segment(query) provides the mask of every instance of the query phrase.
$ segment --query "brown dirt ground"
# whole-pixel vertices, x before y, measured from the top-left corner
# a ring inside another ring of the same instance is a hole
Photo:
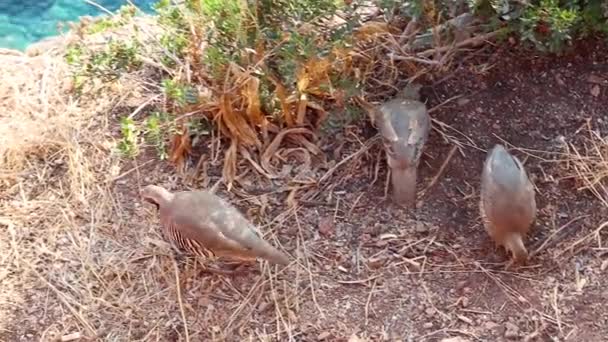
[[[608,258],[602,242],[607,233],[592,234],[608,216],[608,210],[587,191],[578,191],[563,163],[556,162],[562,150],[561,141],[579,143],[587,121],[604,136],[608,133],[608,50],[604,41],[590,41],[578,44],[571,53],[561,57],[544,57],[508,44],[483,49],[456,67],[455,71],[442,80],[427,80],[423,95],[431,108],[456,95],[464,95],[432,112],[432,117],[452,127],[451,133],[462,145],[434,186],[420,200],[419,207],[411,213],[393,206],[384,196],[386,173],[383,156],[378,145],[344,163],[320,189],[309,189],[296,211],[286,205],[288,183],[270,182],[250,172],[242,176],[239,186],[229,193],[221,185],[218,193],[231,199],[261,226],[261,231],[273,230],[276,240],[297,260],[281,272],[259,264],[250,273],[229,277],[205,273],[190,259],[179,259],[181,290],[190,341],[224,340],[345,341],[353,334],[375,341],[434,341],[459,336],[471,341],[529,340],[534,341],[605,341],[608,335],[607,278],[601,264]],[[159,239],[157,217],[152,207],[140,203],[136,190],[147,183],[160,183],[175,190],[211,186],[219,177],[222,162],[209,159],[207,173],[194,179],[174,174],[168,164],[145,161],[152,157],[144,155],[137,162],[140,168],[115,182],[112,190],[113,209],[100,216],[95,230],[91,217],[77,217],[89,239],[86,248],[77,252],[87,254],[87,265],[68,260],[55,271],[45,270],[58,292],[40,284],[12,318],[9,331],[0,332],[0,341],[33,341],[78,331],[88,336],[84,321],[91,325],[102,341],[184,341],[184,327],[177,299],[172,259],[149,238]],[[526,243],[532,251],[568,222],[577,219],[557,234],[525,267],[505,271],[500,263],[506,259],[503,251],[496,253],[478,218],[478,183],[485,150],[503,140],[513,145],[537,186],[538,219]],[[317,178],[333,165],[360,150],[374,130],[363,124],[321,139],[329,164],[311,172]],[[435,130],[431,134],[419,173],[419,190],[425,188],[437,172],[454,144]],[[78,304],[72,304],[73,312],[58,299],[56,292],[70,293]],[[591,75],[605,79],[597,95],[592,89]],[[204,145],[197,151],[208,156],[211,149]],[[62,243],[70,247],[69,235]]]

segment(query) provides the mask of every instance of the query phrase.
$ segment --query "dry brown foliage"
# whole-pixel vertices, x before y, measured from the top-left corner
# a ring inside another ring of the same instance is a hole
[[[261,155],[266,159],[259,162],[264,175],[274,175],[273,171],[268,169],[269,151],[277,152],[276,140],[271,137],[279,133],[293,135],[288,140],[316,155],[313,134],[301,135],[302,130],[290,130],[294,127],[305,127],[313,132],[323,124],[332,110],[344,108],[351,99],[346,97],[345,91],[332,83],[331,75],[337,75],[363,85],[363,91],[359,99],[379,100],[385,98],[396,91],[407,82],[430,72],[445,71],[449,66],[445,64],[454,54],[454,49],[446,49],[440,63],[424,63],[425,59],[421,62],[401,44],[403,34],[413,37],[418,31],[409,27],[402,27],[379,21],[370,21],[363,24],[355,33],[356,45],[350,48],[334,48],[329,56],[310,58],[297,67],[296,84],[292,90],[282,83],[265,64],[272,58],[272,52],[256,51],[256,56],[247,68],[231,63],[227,69],[225,79],[216,84],[208,77],[198,80],[212,88],[216,99],[201,104],[195,109],[217,123],[223,135],[236,142],[239,146],[257,151],[251,158]],[[262,70],[274,86],[274,94],[279,101],[281,115],[265,112],[262,105],[260,86],[261,80],[256,74],[255,70]],[[233,147],[226,151],[224,180],[229,184],[234,180],[233,167],[238,154]],[[411,55],[412,60],[386,59],[396,54],[400,56]],[[183,70],[187,70],[197,67],[192,65]],[[374,90],[368,94],[367,89]]]

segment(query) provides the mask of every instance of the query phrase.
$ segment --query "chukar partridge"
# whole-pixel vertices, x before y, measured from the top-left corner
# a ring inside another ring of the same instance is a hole
[[[250,261],[260,257],[278,264],[286,264],[290,262],[288,256],[278,250],[258,236],[251,223],[233,206],[218,196],[206,191],[188,191],[172,193],[163,187],[152,185],[148,185],[141,190],[143,199],[156,205],[158,209],[164,237],[169,241],[182,250],[205,258],[222,257],[244,261]]]
[[[419,100],[419,91],[422,85],[416,84],[410,84],[395,98],[382,104],[376,119],[378,128],[382,137],[384,147],[386,152],[388,165],[391,171],[391,181],[394,200],[401,205],[410,206],[415,204],[416,194],[417,170],[423,148],[428,138],[431,126],[431,122],[426,105]]]
[[[536,207],[534,187],[530,181],[522,164],[517,157],[510,154],[502,145],[498,144],[488,153],[484,165],[481,178],[480,205],[480,211],[485,229],[490,236],[495,242],[497,247],[502,246],[512,254],[515,262],[522,263],[526,261],[529,256],[523,241],[536,216]]]

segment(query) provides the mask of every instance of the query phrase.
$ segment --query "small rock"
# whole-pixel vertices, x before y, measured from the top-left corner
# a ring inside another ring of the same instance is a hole
[[[433,323],[431,322],[427,322],[423,324],[423,328],[428,329],[432,328],[433,327]]]
[[[494,330],[500,326],[496,323],[492,321],[489,321],[484,324],[485,329],[490,330]]]
[[[519,334],[519,329],[515,324],[508,322],[506,323],[505,324],[505,335],[504,333],[505,338],[510,339],[514,339],[518,338]]]
[[[424,233],[428,232],[429,229],[428,228],[425,224],[421,222],[417,222],[416,224],[415,231],[418,233]]]
[[[463,297],[462,299],[461,306],[464,308],[468,307],[469,303],[469,299],[467,297]]]
[[[320,333],[316,339],[320,341],[325,340],[331,336],[331,333],[327,331],[323,331],[325,332]]]
[[[330,237],[330,236],[334,235],[335,229],[335,227],[334,222],[332,217],[324,217],[320,219],[318,228],[320,233],[321,234],[326,237]]]
[[[377,269],[381,268],[384,264],[385,259],[383,258],[371,258],[370,260],[369,258],[366,264],[370,269]]]
[[[561,78],[559,75],[555,75],[556,82],[561,86],[566,86],[566,84]]]
[[[554,139],[556,143],[560,146],[562,146],[566,144],[566,140],[564,136],[562,135],[557,136],[555,139]]]
[[[466,98],[461,98],[457,100],[457,104],[460,106],[463,106],[469,103],[470,101],[470,99]]]
[[[601,265],[600,267],[601,271],[605,271],[608,267],[608,259],[606,260],[604,260]]]
[[[266,301],[262,301],[259,305],[257,310],[258,312],[262,312],[266,310],[266,309],[270,307],[270,302]]]
[[[593,86],[590,91],[591,95],[595,97],[598,97],[600,93],[600,88],[597,84]]]
[[[435,310],[431,308],[427,308],[425,311],[426,315],[430,316],[434,315],[435,311]]]

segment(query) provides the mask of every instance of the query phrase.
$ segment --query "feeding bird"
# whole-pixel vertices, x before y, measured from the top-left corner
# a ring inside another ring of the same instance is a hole
[[[164,237],[175,246],[184,251],[206,258],[224,257],[241,261],[251,261],[260,257],[277,264],[289,265],[289,257],[265,241],[257,234],[252,225],[235,207],[215,194],[205,191],[186,191],[173,193],[160,186],[148,185],[142,189],[141,195],[143,199],[156,205],[158,209]]]
[[[536,217],[536,207],[534,187],[530,181],[522,164],[517,157],[513,156],[501,145],[496,144],[487,156],[483,168],[481,179],[480,204],[480,212],[485,229],[495,243],[497,247],[502,246],[512,254],[515,262],[522,263],[526,261],[529,256],[523,241]]]
[[[391,171],[391,179],[393,198],[397,203],[409,206],[415,204],[416,194],[417,170],[424,145],[427,141],[431,127],[431,119],[425,104],[419,100],[420,96],[419,91],[422,86],[418,84],[409,84],[398,96],[382,104],[376,114],[375,120],[381,134],[384,148],[386,152],[388,165]]]

